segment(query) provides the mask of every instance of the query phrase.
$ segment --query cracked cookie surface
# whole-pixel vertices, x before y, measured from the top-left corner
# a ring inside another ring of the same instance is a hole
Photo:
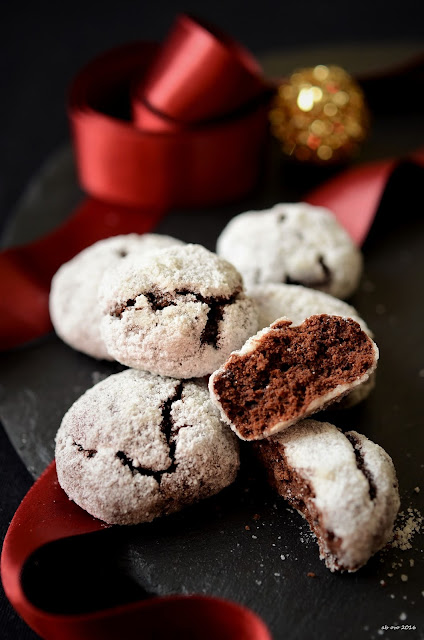
[[[307,520],[319,544],[320,556],[331,571],[340,570],[355,571],[365,564],[371,556],[384,546],[391,539],[394,521],[399,508],[398,486],[394,467],[391,458],[381,447],[355,431],[348,432],[344,434],[332,424],[308,419],[300,422],[287,431],[254,444],[259,456],[266,469],[269,481],[279,494],[287,499]]]
[[[210,377],[209,386],[211,397],[220,409],[223,420],[227,422],[242,440],[252,440],[264,438],[285,429],[343,397],[367,380],[376,368],[379,349],[354,319],[322,314],[309,317],[300,325],[294,325],[284,317],[248,340],[241,350],[233,353],[225,364]]]
[[[269,210],[245,212],[232,219],[221,233],[217,243],[217,253],[233,263],[242,275],[246,288],[256,285],[271,282],[301,285],[321,290],[340,298],[347,298],[356,290],[362,270],[362,259],[360,251],[356,248],[347,232],[342,228],[333,214],[327,209],[303,203],[278,204]]]
[[[259,329],[267,327],[281,317],[289,318],[295,326],[300,324],[309,316],[322,314],[335,315],[345,317],[349,317],[356,321],[369,336],[373,337],[372,332],[354,307],[341,300],[323,292],[302,286],[276,283],[251,286],[246,293],[257,303],[259,315]],[[337,404],[335,408],[349,408],[366,399],[374,387],[376,377],[373,373],[364,383],[357,387],[347,395]]]
[[[117,268],[106,272],[100,290],[100,301],[103,313],[102,334],[109,352],[120,362],[134,368],[150,371],[157,374],[182,378],[202,377],[209,374],[220,366],[234,349],[239,348],[257,329],[257,311],[255,303],[244,295],[241,276],[232,265],[199,245],[187,245],[163,250],[142,260],[130,258],[123,260]]]
[[[134,234],[116,236],[94,243],[59,268],[52,280],[49,303],[52,322],[59,337],[73,348],[98,359],[114,359],[108,353],[100,332],[100,324],[102,316],[97,301],[99,285],[106,269],[118,265],[121,260],[129,255],[146,255],[159,249],[183,243],[177,239],[163,235],[146,233],[142,235]]]
[[[238,444],[234,435],[220,420],[219,413],[211,402],[206,385],[199,382],[184,381],[133,370],[128,370],[109,377],[90,389],[74,403],[64,417],[56,438],[56,461],[59,483],[69,497],[93,516],[112,524],[133,524],[149,521],[216,493],[234,481],[239,465]]]

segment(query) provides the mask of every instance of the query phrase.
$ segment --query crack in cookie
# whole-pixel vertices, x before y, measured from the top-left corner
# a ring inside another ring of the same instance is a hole
[[[175,423],[172,417],[172,407],[174,403],[181,399],[183,390],[183,384],[179,383],[176,388],[174,395],[167,399],[162,408],[162,415],[161,432],[165,435],[166,441],[169,447],[169,457],[171,458],[172,462],[166,471],[172,473],[176,468],[175,457],[176,441],[176,437],[178,434],[179,429],[175,429]]]
[[[155,312],[161,311],[170,306],[176,306],[178,301],[182,298],[186,298],[190,301],[206,304],[209,308],[205,326],[200,336],[200,344],[209,344],[216,349],[219,338],[219,327],[224,315],[224,309],[235,302],[242,288],[238,288],[230,297],[218,296],[215,297],[211,296],[207,297],[197,293],[187,290],[177,290],[174,295],[162,292],[158,290],[141,293],[147,299],[152,310]],[[115,317],[121,318],[123,313],[126,309],[135,305],[135,299],[128,299],[127,302],[114,310],[111,315]]]
[[[362,472],[366,479],[368,483],[369,487],[369,494],[371,501],[375,500],[377,493],[377,488],[373,477],[371,473],[367,467],[366,467],[364,458],[361,450],[361,446],[359,440],[353,435],[354,434],[350,432],[344,434],[346,438],[352,446],[355,456],[357,469]]]
[[[322,269],[323,273],[323,277],[315,280],[308,279],[300,280],[291,277],[288,273],[285,278],[284,283],[290,285],[299,285],[314,288],[318,288],[326,287],[331,284],[332,280],[332,273],[321,254],[318,258],[318,262]]]
[[[74,441],[73,446],[77,447],[77,451],[84,453],[85,457],[89,458],[93,458],[97,453],[97,450],[93,449],[84,449],[84,447],[78,443]]]
[[[123,465],[129,468],[133,476],[137,473],[145,476],[152,477],[160,484],[161,476],[165,471],[154,471],[151,469],[140,466],[135,466],[132,459],[126,455],[123,451],[117,451],[116,456],[120,461]]]
[[[160,486],[163,474],[168,473],[174,473],[178,467],[175,461],[176,439],[180,429],[189,425],[182,425],[177,427],[172,416],[172,408],[175,402],[181,400],[184,387],[183,383],[179,383],[176,388],[174,394],[165,401],[162,407],[162,420],[160,426],[160,431],[164,434],[169,450],[169,455],[171,462],[167,469],[155,471],[145,467],[134,465],[132,459],[122,451],[117,451],[116,456],[124,466],[128,467],[133,475],[137,473],[146,476],[154,478]]]

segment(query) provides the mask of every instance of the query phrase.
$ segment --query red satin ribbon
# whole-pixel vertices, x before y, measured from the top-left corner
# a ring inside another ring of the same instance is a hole
[[[306,197],[306,201],[311,204],[325,206],[333,211],[341,225],[346,229],[356,244],[361,247],[370,230],[387,184],[393,171],[400,163],[399,159],[389,159],[373,163],[357,166],[343,172],[317,188]],[[424,151],[420,150],[407,156],[406,160],[424,167]]]
[[[178,18],[165,44],[161,49],[145,80],[139,83],[134,93],[133,110],[135,125],[142,129],[165,131],[172,131],[185,126],[217,119],[240,109],[263,93],[264,85],[261,75],[261,68],[249,52],[212,25],[195,20],[186,14]]]
[[[203,206],[226,202],[239,198],[252,188],[258,177],[261,153],[266,136],[270,90],[259,74],[259,65],[247,64],[248,54],[228,38],[218,37],[187,16],[182,16],[177,22],[164,46],[159,51],[157,46],[143,43],[128,45],[104,54],[85,67],[71,87],[69,108],[79,179],[85,190],[99,199],[134,207]],[[114,112],[131,109],[134,115],[134,123],[113,117]]]
[[[207,640],[271,640],[271,636],[263,622],[250,610],[230,602],[214,598],[198,596],[174,596],[155,598],[117,607],[103,611],[80,615],[53,614],[36,607],[27,597],[22,587],[21,576],[23,566],[32,553],[44,545],[63,538],[95,532],[107,526],[92,517],[69,500],[58,483],[54,461],[29,491],[15,514],[5,539],[1,560],[1,571],[5,592],[17,611],[34,630],[46,640],[115,640],[132,637],[148,640],[156,640],[160,638],[197,638]]]

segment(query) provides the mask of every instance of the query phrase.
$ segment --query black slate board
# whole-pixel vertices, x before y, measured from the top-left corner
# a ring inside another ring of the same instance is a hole
[[[390,638],[406,632],[412,637],[424,637],[423,536],[415,536],[411,551],[388,550],[373,558],[364,569],[353,575],[332,575],[318,559],[317,549],[304,521],[268,489],[246,445],[242,447],[242,470],[236,483],[221,494],[183,512],[148,525],[114,529],[45,547],[26,567],[24,579],[28,593],[37,604],[53,611],[83,611],[155,594],[204,592],[225,597],[252,607],[266,621],[276,639]],[[424,382],[423,324],[424,228],[419,190],[424,178],[422,171],[406,165],[398,171],[388,191],[365,249],[365,272],[362,285],[352,301],[374,331],[381,353],[376,390],[364,404],[347,412],[333,412],[329,418],[341,428],[355,428],[380,444],[393,456],[400,483],[403,508],[423,508],[422,405]],[[13,444],[35,477],[53,457],[53,438],[64,412],[84,390],[106,375],[120,370],[120,366],[96,361],[72,350],[51,335],[0,357],[0,416]],[[156,230],[213,248],[219,231],[233,214],[251,207],[264,207],[278,200],[299,198],[313,183],[326,177],[324,173],[290,168],[281,161],[274,146],[263,186],[244,203],[202,212],[171,212]],[[45,183],[64,185],[52,210],[56,222],[67,214],[78,197],[70,154],[65,149],[53,160],[20,210],[12,237],[16,240],[37,232],[37,216],[49,201]],[[396,123],[415,144],[424,143],[423,121]],[[369,149],[374,152],[394,122],[378,122]],[[416,630],[383,631],[381,625],[416,625]],[[86,577],[84,592],[73,588],[82,571]],[[53,576],[54,592],[47,588]],[[394,144],[393,153],[404,149]],[[421,484],[421,494],[413,491]]]

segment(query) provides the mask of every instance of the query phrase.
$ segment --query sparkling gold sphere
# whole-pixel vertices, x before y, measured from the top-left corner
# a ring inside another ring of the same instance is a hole
[[[318,164],[334,164],[345,162],[359,151],[360,145],[366,137],[369,129],[369,115],[362,91],[354,79],[344,70],[337,66],[318,66],[302,69],[293,73],[287,81],[280,86],[269,115],[272,133],[282,144],[283,151],[300,161]]]

